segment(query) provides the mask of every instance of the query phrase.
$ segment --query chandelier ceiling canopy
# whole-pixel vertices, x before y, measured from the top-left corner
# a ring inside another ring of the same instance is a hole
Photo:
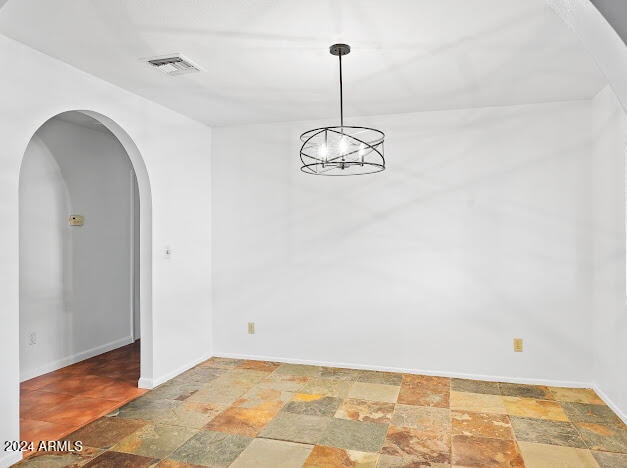
[[[346,44],[335,44],[330,47],[330,53],[339,58],[340,110],[340,125],[316,128],[305,132],[300,136],[302,143],[300,151],[300,156],[302,163],[301,170],[306,173],[317,175],[339,176],[369,174],[383,171],[385,167],[384,150],[384,142],[385,134],[379,130],[367,127],[344,125],[343,104],[342,57],[350,53],[350,46]]]

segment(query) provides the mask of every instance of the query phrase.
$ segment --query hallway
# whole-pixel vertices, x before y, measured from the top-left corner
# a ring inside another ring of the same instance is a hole
[[[57,440],[143,394],[147,391],[136,387],[140,372],[140,340],[131,344],[23,382],[20,386],[20,438],[24,441],[31,441],[36,445],[41,440]]]

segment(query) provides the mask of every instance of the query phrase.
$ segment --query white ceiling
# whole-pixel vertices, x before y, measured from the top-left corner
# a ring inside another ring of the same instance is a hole
[[[0,11],[0,32],[99,77],[210,125],[330,118],[338,119],[338,61],[327,52],[333,42],[348,42],[354,51],[344,60],[345,112],[348,116],[519,104],[590,98],[606,84],[603,77],[572,34],[541,0],[146,0],[10,0]],[[149,68],[138,59],[179,51],[205,69],[201,73],[171,77]]]

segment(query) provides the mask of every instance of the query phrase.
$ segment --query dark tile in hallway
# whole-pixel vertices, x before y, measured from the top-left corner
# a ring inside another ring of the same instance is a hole
[[[139,341],[131,344],[32,379],[21,383],[20,400],[20,434],[21,440],[36,442],[42,440],[57,440],[147,392],[136,387],[139,376]]]

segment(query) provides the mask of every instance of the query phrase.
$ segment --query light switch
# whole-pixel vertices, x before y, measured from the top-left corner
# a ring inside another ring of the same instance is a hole
[[[70,226],[83,226],[84,220],[83,216],[81,215],[71,215],[70,214],[69,221]]]

